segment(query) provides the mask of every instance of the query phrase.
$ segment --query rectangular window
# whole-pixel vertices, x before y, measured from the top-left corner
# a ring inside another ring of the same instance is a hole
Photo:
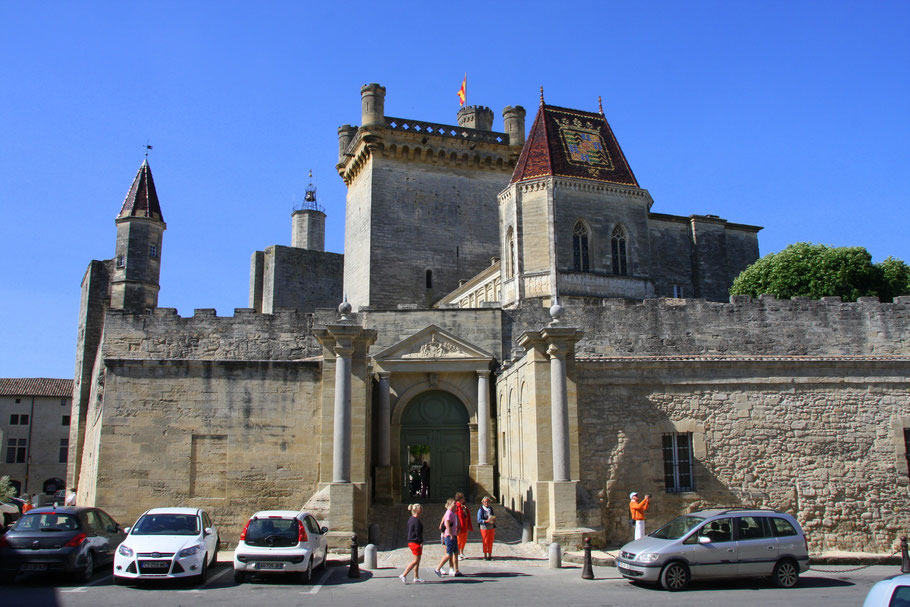
[[[70,426],[70,422],[71,416],[69,415],[66,415],[62,416],[62,425],[65,426]]]
[[[156,258],[157,256],[157,245],[152,244],[151,246],[150,244],[150,257],[152,258]]]
[[[61,401],[61,406],[66,406],[67,404],[67,400],[66,398],[62,398]]]
[[[28,425],[29,421],[29,414],[10,414],[10,425]]]
[[[682,285],[674,284],[673,287],[673,297],[676,298],[683,298],[683,289]]]
[[[908,470],[908,475],[910,475],[910,428],[903,428],[904,435],[905,447],[905,456],[907,460]]]
[[[67,437],[63,439],[60,439],[59,456],[59,463],[66,463],[68,458],[68,445],[69,441]]]
[[[25,463],[26,459],[27,443],[27,439],[23,438],[10,438],[8,441],[8,445],[6,463]]]
[[[667,493],[672,493],[694,491],[694,483],[692,445],[692,433],[670,433],[663,435],[663,453],[665,484]]]
[[[124,255],[118,255],[116,259],[116,266],[117,268],[121,268],[125,267]]]

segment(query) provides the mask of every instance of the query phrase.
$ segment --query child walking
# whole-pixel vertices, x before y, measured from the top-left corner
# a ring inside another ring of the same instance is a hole
[[[409,505],[409,510],[412,515],[408,520],[407,529],[408,536],[407,541],[413,555],[413,560],[399,577],[403,583],[407,584],[407,576],[413,569],[414,575],[414,583],[421,583],[424,581],[419,576],[419,565],[421,560],[423,543],[423,525],[419,518],[422,512],[422,506],[418,503]]]

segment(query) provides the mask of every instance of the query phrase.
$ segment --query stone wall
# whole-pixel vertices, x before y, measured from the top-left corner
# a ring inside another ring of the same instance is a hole
[[[910,527],[907,507],[908,481],[902,429],[910,426],[908,403],[910,360],[807,360],[793,356],[774,361],[697,359],[681,360],[625,359],[581,360],[577,362],[582,486],[592,493],[602,492],[602,515],[608,543],[615,546],[631,539],[627,496],[631,490],[654,494],[647,525],[652,530],[680,513],[704,507],[749,506],[780,509],[794,514],[806,530],[811,550],[853,550],[891,552],[898,537]],[[693,432],[695,491],[683,493],[666,492],[661,438],[663,433]]]
[[[105,382],[103,405],[97,413],[91,438],[98,440],[97,458],[82,469],[88,479],[97,474],[93,495],[85,490],[87,501],[107,510],[121,524],[131,524],[147,508],[166,506],[202,507],[209,511],[220,530],[223,543],[234,544],[248,516],[261,509],[299,509],[316,490],[319,472],[321,424],[320,361],[217,361],[143,360],[109,357],[105,359]]]
[[[605,355],[614,356],[726,355],[761,356],[794,355],[810,356],[910,354],[910,297],[897,298],[896,303],[880,303],[876,298],[863,298],[857,303],[842,303],[838,297],[817,301],[804,298],[783,301],[766,295],[755,301],[747,296],[733,296],[730,303],[718,303],[701,300],[654,299],[645,301],[607,300],[593,304],[589,301],[567,298],[559,300],[566,310],[560,324],[582,329],[586,333],[576,347],[579,356]],[[508,319],[503,325],[504,351],[510,351],[516,338],[524,331],[540,329],[550,321],[547,309],[534,302],[525,302],[519,309],[502,311]]]
[[[233,317],[217,317],[214,309],[196,309],[193,317],[180,317],[172,308],[157,308],[152,315],[134,315],[110,309],[105,316],[104,342],[106,356],[116,358],[177,360],[182,359],[262,361],[260,360],[298,360],[321,355],[321,347],[312,335],[314,316],[291,309],[279,309],[273,314],[257,314],[251,309],[236,309]]]
[[[313,312],[316,308],[337,306],[343,299],[343,255],[339,254],[276,245],[265,249],[262,262],[263,272],[261,308],[252,306],[266,314],[272,314],[277,308],[293,308],[303,312]],[[255,283],[251,287],[251,291],[255,293]]]

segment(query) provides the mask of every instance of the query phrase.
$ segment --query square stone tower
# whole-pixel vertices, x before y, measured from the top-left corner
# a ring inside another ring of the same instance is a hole
[[[348,125],[339,128],[339,173],[348,187],[344,255],[344,289],[353,307],[394,308],[402,304],[426,307],[458,286],[460,279],[470,278],[489,265],[490,258],[499,248],[499,212],[496,195],[507,185],[524,141],[524,109],[509,107],[503,112],[507,132],[492,132],[493,112],[487,107],[469,106],[458,113],[458,125],[446,125],[384,115],[385,88],[375,83],[362,86],[362,124],[359,128]]]

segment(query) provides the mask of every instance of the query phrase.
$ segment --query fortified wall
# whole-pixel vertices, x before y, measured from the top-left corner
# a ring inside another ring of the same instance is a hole
[[[883,304],[873,297],[846,304],[836,298],[779,300],[765,295],[758,300],[735,296],[726,304],[694,300],[605,301],[602,305],[578,306],[567,300],[560,326],[583,328],[586,336],[575,346],[580,497],[594,496],[600,500],[600,520],[586,520],[591,527],[603,527],[608,545],[629,540],[628,493],[633,490],[655,495],[648,518],[651,530],[682,512],[710,506],[753,506],[781,509],[795,514],[806,529],[812,550],[857,550],[890,552],[895,541],[910,525],[906,506],[909,484],[903,429],[910,428],[910,297]],[[664,435],[692,432],[694,482],[686,490],[667,492]],[[514,487],[516,495],[504,497],[520,505],[531,484],[511,481],[507,471],[522,469],[521,460],[533,461],[534,454],[502,453],[503,489]],[[526,330],[538,330],[549,316],[544,308],[525,307],[504,313],[513,318],[510,340]],[[518,377],[506,375],[496,389],[505,394]],[[501,421],[522,414],[503,401]]]

